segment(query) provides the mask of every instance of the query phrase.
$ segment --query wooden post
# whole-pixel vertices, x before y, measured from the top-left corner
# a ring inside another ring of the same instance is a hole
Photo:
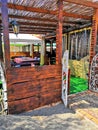
[[[3,56],[2,43],[2,35],[0,30],[0,60],[3,60]]]
[[[61,64],[62,62],[62,32],[63,18],[63,0],[58,0],[58,4],[57,2],[58,6],[58,9],[57,14],[58,20],[56,34],[56,64]]]
[[[43,41],[41,45],[41,49],[40,58],[40,64],[41,66],[44,65],[45,61],[44,57],[45,59],[45,39],[46,38],[42,37],[42,41]]]
[[[34,44],[32,44],[32,58],[34,58]]]
[[[53,47],[53,42],[52,44],[53,40],[50,40],[50,52],[52,55]]]
[[[93,17],[92,31],[91,41],[90,48],[90,63],[91,63],[93,56],[94,58],[95,52],[95,47],[97,43],[98,27],[98,8],[97,10],[96,8],[95,13]]]
[[[10,67],[10,48],[9,35],[9,27],[8,14],[7,0],[1,0],[1,12],[2,18],[3,32],[4,46],[4,57],[5,67],[8,68]]]
[[[33,59],[34,57],[34,44],[30,44],[30,55]]]
[[[39,52],[39,46],[40,46],[38,42],[38,54]]]

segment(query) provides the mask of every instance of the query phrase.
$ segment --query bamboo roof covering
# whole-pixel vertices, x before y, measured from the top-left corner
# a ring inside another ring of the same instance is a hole
[[[57,5],[57,1],[59,0],[8,0],[8,7],[9,21],[14,20],[15,20],[19,23],[20,29],[20,33],[40,34],[55,34],[56,30],[57,22],[58,21],[57,16],[57,9],[58,11]],[[91,23],[93,14],[94,14],[95,9],[97,9],[98,8],[98,4],[97,0],[63,0],[63,32],[67,30],[69,28],[78,27],[85,24]],[[9,28],[10,32],[12,32],[12,29],[10,25]],[[1,18],[1,10],[0,12],[0,20]],[[2,19],[1,21],[1,26],[2,24]]]

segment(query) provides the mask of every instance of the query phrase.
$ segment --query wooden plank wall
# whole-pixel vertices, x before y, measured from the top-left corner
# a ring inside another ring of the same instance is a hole
[[[62,72],[61,65],[50,65],[46,66],[32,67],[11,68],[7,70],[7,81],[8,99],[8,110],[9,114],[17,114],[26,111],[32,110],[39,107],[53,103],[54,103],[61,100],[61,76]]]

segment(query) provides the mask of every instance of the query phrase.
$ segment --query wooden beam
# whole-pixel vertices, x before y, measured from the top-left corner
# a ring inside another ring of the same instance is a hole
[[[27,27],[31,28],[29,27],[34,28],[32,27],[37,28],[45,28],[46,30],[46,28],[50,29],[54,29],[55,31],[56,27],[57,26],[48,26],[50,27],[43,25],[45,24],[40,25],[42,24],[38,25],[40,24],[36,25],[38,24],[30,25],[24,25],[22,24],[19,26],[25,28],[25,27],[29,28]]]
[[[56,24],[47,24],[41,23],[37,23],[31,22],[33,23],[27,22],[20,22],[16,21],[20,24],[18,25],[26,25],[37,26],[41,26],[52,27],[56,27]]]
[[[56,30],[56,29],[44,28],[40,27],[42,28],[33,27],[29,28],[31,27],[20,27],[20,30],[28,30],[37,31],[41,31],[39,30],[44,31],[48,31],[52,32]]]
[[[55,15],[57,14],[57,10],[54,11],[40,8],[30,7],[19,5],[14,4],[10,3],[8,3],[8,7],[11,9],[21,10],[26,11],[33,12],[42,13],[46,14]],[[88,20],[92,18],[90,16],[86,16],[80,15],[72,13],[73,14],[64,12],[64,16],[69,17],[73,17],[74,19],[74,15],[76,19],[76,15],[77,15],[77,19],[78,18],[88,19]]]
[[[55,19],[42,18],[30,17],[25,16],[13,15],[9,15],[9,18],[15,18],[20,19],[27,20],[31,21],[29,20],[33,21],[31,20],[38,21],[51,22],[52,22],[54,23],[58,21]],[[80,16],[78,15],[77,17],[77,14],[73,14],[65,13],[65,11],[63,15],[67,17],[68,15],[68,17],[73,16],[71,17],[75,16],[73,17],[77,18],[81,17],[79,18],[84,17],[82,18],[87,19],[87,17],[88,17],[88,20],[92,18],[88,16],[87,16],[82,15],[84,16],[81,15]],[[73,21],[68,21],[64,20],[63,23],[75,24],[79,24]],[[0,15],[1,17],[1,13]]]
[[[90,7],[98,9],[98,3],[90,2],[92,1],[80,0],[62,0],[65,2],[69,2],[75,4],[82,5],[88,7]]]
[[[45,27],[47,28],[41,27],[40,28],[36,26],[37,27],[33,27],[33,25],[31,28],[26,26],[27,27],[20,26],[20,29],[24,29],[23,28],[30,30],[28,29],[32,30],[34,29],[38,30],[36,29],[41,30],[47,30],[52,31],[57,29],[54,28],[49,28]]]
[[[79,18],[91,20],[92,17],[83,15],[75,14],[76,13],[71,13],[63,12],[63,16],[76,18]]]
[[[5,65],[6,69],[10,67],[10,48],[9,35],[9,26],[8,17],[8,13],[7,0],[1,0],[1,10],[2,18],[3,32],[4,46],[4,54],[5,52],[4,57]]]
[[[37,29],[33,29],[23,28],[19,30],[22,31],[30,31],[35,32],[33,31],[42,32],[56,32],[53,30],[47,30]],[[9,31],[13,31],[12,27],[11,29],[10,27]]]
[[[55,29],[43,28],[39,28],[33,27],[35,28],[31,27],[33,28],[27,27],[20,27],[19,30],[37,30],[50,31],[55,31]],[[10,27],[9,30],[12,30],[12,27]]]
[[[50,32],[42,31],[33,31],[23,30],[18,33],[23,34],[48,34],[46,33],[52,34]],[[13,31],[10,31],[10,33],[13,33]]]
[[[29,29],[31,30],[27,29],[23,28],[25,29],[20,29],[20,31],[25,31],[30,32],[28,31],[33,32],[42,32],[51,33],[55,31],[49,30],[42,30],[38,29],[40,30],[32,29],[34,30]],[[9,29],[9,31],[13,31],[13,29]]]
[[[27,20],[33,20],[38,21],[51,22],[56,22],[56,20],[54,19],[47,19],[49,18],[45,19],[47,18],[42,18],[30,17],[25,16],[13,15],[9,15],[10,18],[14,18]]]
[[[63,0],[58,0],[57,4],[58,6],[58,13],[57,14],[58,20],[56,34],[56,64],[61,64],[62,62],[62,38],[63,34],[62,36],[63,21]]]

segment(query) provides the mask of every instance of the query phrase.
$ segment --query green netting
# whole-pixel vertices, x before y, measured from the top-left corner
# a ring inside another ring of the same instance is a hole
[[[72,94],[85,91],[88,90],[88,80],[82,78],[76,77],[71,77],[70,80],[70,94]]]

